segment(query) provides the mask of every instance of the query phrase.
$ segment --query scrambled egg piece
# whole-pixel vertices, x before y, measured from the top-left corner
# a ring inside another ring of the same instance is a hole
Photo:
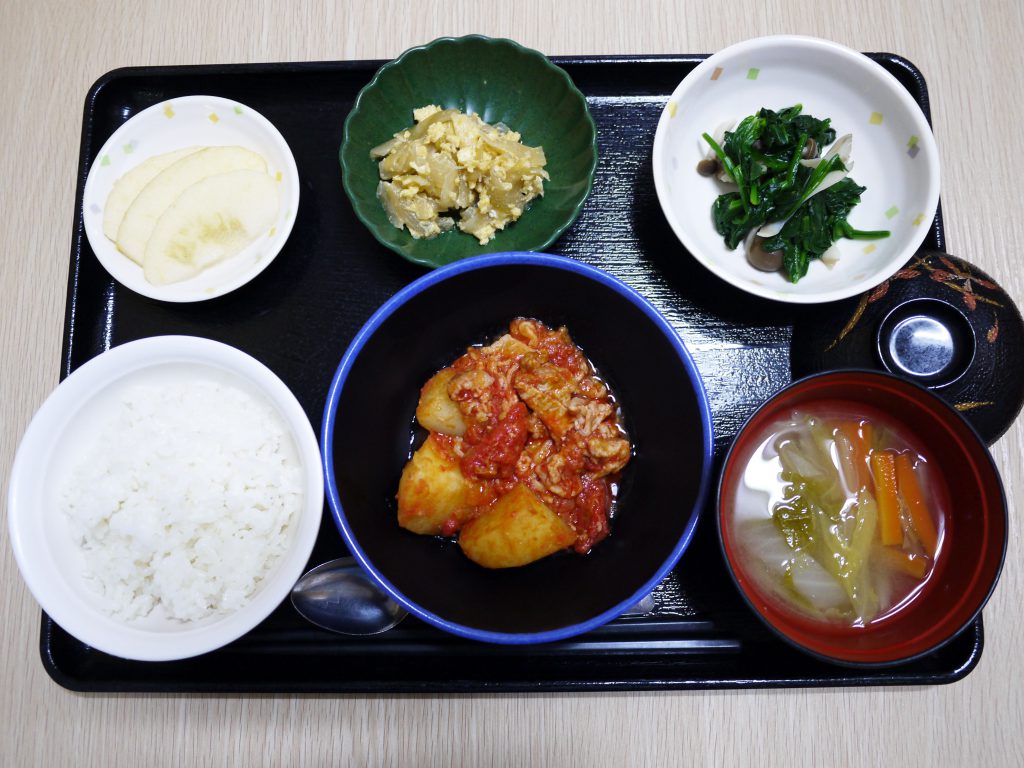
[[[415,239],[431,238],[454,227],[456,222],[449,212],[459,212],[458,228],[486,244],[501,230],[520,217],[530,201],[543,194],[543,181],[549,179],[543,148],[522,145],[519,134],[503,124],[489,125],[476,114],[430,105],[413,111],[415,125],[396,134],[394,138],[370,150],[371,159],[380,160],[378,195],[392,224],[398,228],[406,227]]]

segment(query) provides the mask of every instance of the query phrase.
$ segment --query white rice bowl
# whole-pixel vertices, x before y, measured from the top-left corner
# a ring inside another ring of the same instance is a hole
[[[114,348],[82,366],[56,389],[29,425],[15,459],[9,492],[9,526],[16,559],[30,590],[50,617],[78,640],[113,655],[140,660],[167,660],[191,657],[221,647],[249,631],[280,605],[307,564],[322,517],[323,485],[318,443],[303,409],[285,385],[265,366],[237,349],[205,339],[167,336],[140,340]]]

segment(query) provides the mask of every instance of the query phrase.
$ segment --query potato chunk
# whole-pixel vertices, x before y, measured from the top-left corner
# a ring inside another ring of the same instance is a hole
[[[513,490],[501,497],[481,516],[467,523],[460,534],[459,543],[466,555],[479,565],[489,568],[502,568],[522,566],[552,554],[573,544],[576,537],[571,527],[546,506],[524,484],[518,484]]]
[[[448,395],[448,384],[457,373],[451,368],[445,368],[429,379],[422,389],[416,412],[416,417],[421,426],[430,431],[461,437],[466,431],[466,424],[457,405]]]
[[[399,525],[415,533],[429,535],[452,535],[473,511],[471,497],[474,487],[463,475],[456,460],[445,452],[435,435],[431,434],[405,467],[401,477],[397,496]]]

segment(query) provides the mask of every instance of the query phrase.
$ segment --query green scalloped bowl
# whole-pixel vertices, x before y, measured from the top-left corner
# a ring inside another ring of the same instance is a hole
[[[435,268],[471,256],[493,252],[543,250],[568,228],[577,217],[591,189],[597,161],[596,130],[584,98],[566,73],[538,52],[508,40],[475,35],[458,38],[442,38],[408,51],[382,67],[359,95],[344,125],[344,137],[339,153],[344,186],[356,214],[380,243],[412,262]],[[534,200],[521,218],[496,235],[488,244],[481,246],[474,237],[456,229],[428,240],[414,240],[407,230],[392,226],[377,198],[378,163],[370,158],[369,150],[413,123],[412,110],[430,104],[476,112],[488,123],[503,122],[522,135],[523,144],[544,146],[549,176],[543,197]]]

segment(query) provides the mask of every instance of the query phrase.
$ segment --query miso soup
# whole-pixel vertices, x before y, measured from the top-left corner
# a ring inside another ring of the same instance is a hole
[[[773,595],[792,609],[813,619],[860,627],[886,619],[922,593],[941,558],[947,531],[947,493],[941,477],[929,461],[927,449],[893,420],[876,411],[838,401],[825,401],[792,412],[788,418],[774,422],[755,441],[756,447],[740,473],[730,527],[746,570],[763,594]]]

